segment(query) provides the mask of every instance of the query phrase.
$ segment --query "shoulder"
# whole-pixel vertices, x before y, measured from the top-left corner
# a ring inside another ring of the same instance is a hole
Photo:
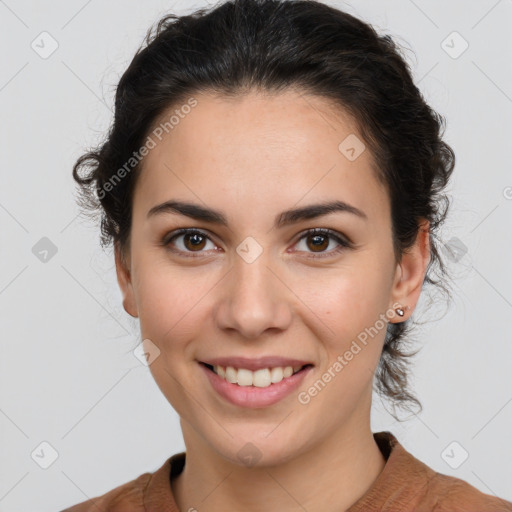
[[[407,451],[389,431],[375,433],[374,437],[386,461],[385,467],[372,486],[368,491],[354,506],[350,508],[348,512],[366,512],[370,511],[391,512],[405,511],[434,512],[512,512],[512,502],[482,492],[462,479],[437,472]]]
[[[137,478],[131,481],[121,485],[101,496],[96,497],[67,508],[60,512],[97,512],[101,511],[118,512],[144,512],[144,490],[147,486],[152,476],[152,473],[144,473]]]
[[[177,510],[172,493],[170,482],[170,474],[177,474],[182,470],[185,460],[185,453],[181,452],[172,456],[166,460],[160,468],[153,472],[145,472],[135,479],[119,486],[102,495],[77,504],[63,510],[60,512],[146,512],[149,506],[151,510],[168,510],[172,512]]]
[[[448,511],[453,512],[460,511],[468,512],[472,511],[501,512],[512,512],[512,502],[482,492],[462,479],[435,472],[433,472],[433,476],[429,479],[420,502],[421,506],[432,505],[432,510],[441,512]]]

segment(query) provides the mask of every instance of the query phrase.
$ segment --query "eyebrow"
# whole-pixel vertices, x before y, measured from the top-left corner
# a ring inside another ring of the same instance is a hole
[[[309,205],[301,208],[287,210],[279,214],[275,217],[274,226],[278,228],[301,221],[315,218],[337,212],[343,212],[352,214],[357,216],[364,220],[368,220],[367,215],[361,210],[341,200],[327,202]],[[227,216],[221,211],[208,208],[192,203],[174,200],[170,200],[152,207],[147,214],[147,219],[162,214],[180,214],[194,219],[200,221],[218,224],[224,226],[228,226]]]

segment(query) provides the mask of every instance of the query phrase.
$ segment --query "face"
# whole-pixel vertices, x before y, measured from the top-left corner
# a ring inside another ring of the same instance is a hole
[[[389,196],[376,177],[369,148],[362,151],[361,139],[351,118],[322,99],[290,91],[271,96],[253,92],[232,100],[205,94],[194,94],[198,104],[161,139],[145,158],[134,195],[130,245],[125,264],[116,253],[117,272],[126,311],[140,319],[141,333],[148,351],[156,356],[149,367],[160,389],[181,417],[185,441],[193,439],[209,452],[239,464],[245,449],[257,452],[257,464],[273,464],[291,459],[331,439],[335,432],[351,433],[369,422],[372,381],[380,356],[388,321],[403,321],[392,312],[398,303],[414,308],[419,294],[426,264],[426,241],[397,264],[393,255]],[[254,373],[228,371],[231,379],[251,379],[258,385],[246,386],[226,381],[202,363],[220,363],[222,367],[262,370]],[[275,367],[288,367],[301,371],[285,379]],[[337,203],[335,208],[311,207]],[[281,381],[268,385],[269,376]]]

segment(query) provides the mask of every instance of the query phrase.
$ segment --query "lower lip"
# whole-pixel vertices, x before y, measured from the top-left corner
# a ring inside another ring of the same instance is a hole
[[[275,384],[262,388],[251,386],[240,386],[237,384],[229,383],[204,365],[200,363],[201,367],[205,373],[211,384],[218,394],[231,403],[238,406],[249,408],[259,408],[269,406],[275,404],[298,388],[303,381],[305,377],[313,367],[309,366]]]

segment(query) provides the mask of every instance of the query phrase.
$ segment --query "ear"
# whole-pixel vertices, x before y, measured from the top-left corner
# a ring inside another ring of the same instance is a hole
[[[400,305],[404,311],[404,316],[394,318],[394,322],[402,322],[408,319],[414,310],[419,299],[427,267],[430,260],[430,239],[429,222],[426,220],[420,223],[415,244],[402,255],[402,260],[397,266],[394,283],[392,289],[392,308],[393,310]]]
[[[133,317],[138,317],[138,315],[131,276],[130,263],[122,252],[118,243],[116,243],[114,247],[115,255],[115,260],[117,279],[119,285],[123,296],[123,306],[126,312]]]

